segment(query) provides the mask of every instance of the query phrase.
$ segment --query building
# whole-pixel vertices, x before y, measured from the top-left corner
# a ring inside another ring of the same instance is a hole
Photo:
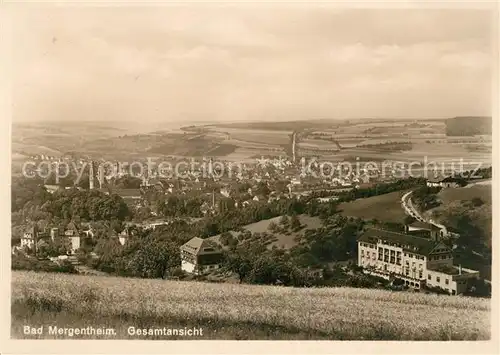
[[[405,226],[405,233],[415,236],[421,236],[425,238],[429,237],[433,239],[440,238],[444,236],[446,231],[433,224],[420,221],[417,220]]]
[[[430,187],[456,188],[457,187],[463,186],[463,179],[456,178],[452,176],[447,176],[449,177],[438,177],[427,179],[427,186]]]
[[[112,192],[120,196],[127,204],[131,205],[135,205],[141,202],[142,198],[142,191],[139,189],[118,189]]]
[[[198,275],[206,273],[220,268],[223,258],[222,249],[214,242],[210,240],[195,237],[180,247],[181,263],[181,269],[186,272]]]
[[[126,244],[131,234],[130,231],[129,227],[127,227],[119,233],[118,238],[119,242],[122,246]]]
[[[68,247],[70,253],[73,254],[80,248],[81,242],[80,230],[79,229],[74,222],[69,222],[64,231],[64,236],[66,239]]]
[[[453,265],[452,250],[440,241],[440,231],[429,232],[425,237],[421,230],[412,230],[407,226],[407,233],[401,233],[373,228],[368,228],[358,240],[358,265],[364,268],[367,273],[387,279],[393,279],[398,278],[403,280],[407,286],[418,289],[427,286],[434,287],[439,286],[453,295],[462,293],[467,289],[469,280],[479,278],[479,272]]]
[[[58,185],[53,185],[45,184],[44,186],[47,192],[51,193],[51,194],[61,189],[62,188]]]
[[[26,230],[21,238],[20,243],[21,248],[28,248],[32,249],[36,247],[38,236],[38,228],[36,224]]]

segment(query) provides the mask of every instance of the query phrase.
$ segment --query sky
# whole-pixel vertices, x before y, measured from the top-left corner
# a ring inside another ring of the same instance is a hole
[[[240,5],[234,6],[205,5],[140,7],[62,7],[24,8],[15,13],[13,29],[13,121],[80,120],[99,121],[160,122],[273,120],[367,118],[429,118],[474,115],[491,115],[491,82],[493,67],[493,22],[490,12],[482,10],[388,9],[343,9],[331,7],[280,5]]]

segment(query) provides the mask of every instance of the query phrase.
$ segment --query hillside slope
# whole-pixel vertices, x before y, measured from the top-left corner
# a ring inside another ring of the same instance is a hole
[[[61,326],[83,327],[88,325],[114,327],[117,333],[116,338],[135,338],[127,333],[127,327],[204,327],[203,339],[332,339],[357,340],[366,339],[433,340],[456,339],[490,339],[490,301],[485,299],[418,294],[367,289],[333,288],[298,289],[273,286],[259,286],[103,277],[97,277],[25,272],[12,272],[12,337],[23,338],[22,327],[26,324],[36,326],[57,324]]]
[[[484,135],[492,135],[492,117],[454,117],[446,120],[446,136],[461,136]]]

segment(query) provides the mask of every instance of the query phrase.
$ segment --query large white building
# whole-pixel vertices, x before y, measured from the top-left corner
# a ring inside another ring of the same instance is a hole
[[[426,285],[432,287],[439,287],[454,295],[464,293],[468,287],[468,280],[479,278],[479,272],[453,265],[452,250],[440,241],[440,235],[439,230],[432,230],[425,236],[421,229],[413,231],[406,227],[406,233],[401,233],[373,228],[369,228],[358,240],[358,265],[364,268],[365,272],[388,279],[398,278],[403,280],[407,286],[418,289]]]

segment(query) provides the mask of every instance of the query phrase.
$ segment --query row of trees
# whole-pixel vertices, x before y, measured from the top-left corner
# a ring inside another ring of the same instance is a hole
[[[347,202],[355,200],[359,198],[366,198],[370,197],[389,193],[393,192],[426,186],[426,178],[416,178],[410,177],[406,179],[400,179],[394,182],[388,183],[383,183],[377,184],[371,187],[357,189],[353,189],[349,191],[341,192],[339,195],[339,202]]]

